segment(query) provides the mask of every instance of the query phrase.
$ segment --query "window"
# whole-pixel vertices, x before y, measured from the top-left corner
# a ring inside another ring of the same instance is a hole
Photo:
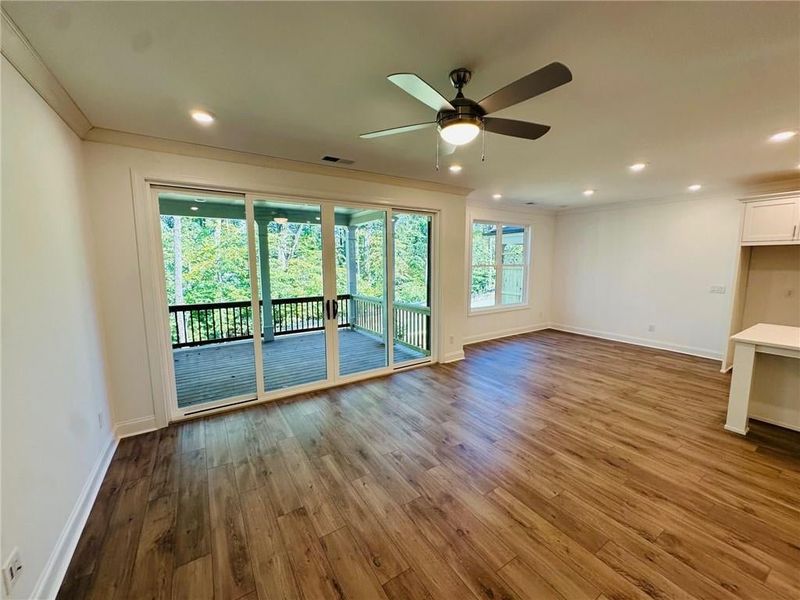
[[[472,221],[471,251],[470,306],[474,311],[495,307],[522,305],[526,303],[526,287],[528,263],[528,226],[481,221]]]

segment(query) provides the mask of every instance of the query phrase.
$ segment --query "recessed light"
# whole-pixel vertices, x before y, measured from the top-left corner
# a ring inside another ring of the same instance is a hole
[[[791,139],[797,135],[797,131],[788,130],[776,133],[769,137],[769,141],[776,143],[787,141]]]
[[[647,165],[643,162],[638,162],[640,163],[635,163],[629,166],[628,168],[633,172],[639,172],[645,169]]]
[[[212,114],[206,111],[200,110],[193,110],[191,113],[191,117],[197,122],[204,125],[208,125],[214,122],[215,118]]]
[[[454,164],[449,166],[449,171],[453,173],[458,173],[462,171],[462,166],[457,164]]]
[[[699,184],[693,184],[689,186],[688,185],[688,190],[692,192],[700,191],[699,190],[703,187]]]
[[[194,211],[198,211],[199,209],[200,208],[196,206],[192,206],[191,205],[190,210]]]
[[[502,198],[502,195],[498,193],[496,193],[492,195],[492,197],[493,199],[498,200]]]
[[[587,197],[594,195],[595,191],[596,190],[591,189],[587,189],[583,191],[583,195]]]

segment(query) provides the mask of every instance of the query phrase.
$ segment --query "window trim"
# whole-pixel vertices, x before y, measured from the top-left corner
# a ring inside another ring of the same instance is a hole
[[[490,219],[474,218],[470,221],[469,239],[468,316],[525,309],[530,306],[528,290],[529,274],[531,266],[531,225],[523,223],[514,223]],[[518,265],[509,264],[508,267],[521,268],[523,272],[522,285],[522,298],[521,302],[510,304],[502,304],[502,277],[503,273],[502,232],[504,226],[519,227],[523,228],[524,256],[524,261]],[[472,288],[474,271],[475,267],[495,268],[495,300],[493,306],[481,307],[472,307]],[[491,264],[477,264],[473,263],[474,237],[474,228],[476,224],[486,224],[495,226],[495,262]]]

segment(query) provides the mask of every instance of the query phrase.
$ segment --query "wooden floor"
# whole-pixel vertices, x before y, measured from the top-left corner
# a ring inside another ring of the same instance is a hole
[[[746,439],[723,431],[729,376],[718,373],[718,362],[557,332],[546,331],[468,347],[466,361],[405,372],[272,405],[261,405],[121,441],[71,564],[59,598],[270,599],[274,598],[423,599],[518,598],[582,600],[661,599],[787,599],[800,597],[800,435],[755,423]]]
[[[178,404],[181,408],[206,402],[256,393],[255,353],[252,341],[237,341],[175,350],[173,354]],[[274,337],[274,341],[262,343],[265,389],[269,391],[320,381],[326,379],[326,358],[325,335],[322,331]],[[341,375],[349,375],[387,366],[385,344],[376,337],[342,328],[338,332]],[[394,343],[395,363],[423,357],[422,352]]]

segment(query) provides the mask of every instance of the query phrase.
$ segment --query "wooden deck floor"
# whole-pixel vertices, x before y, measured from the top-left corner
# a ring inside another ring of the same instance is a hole
[[[178,402],[181,407],[248,394],[256,394],[256,380],[253,342],[241,341],[173,351]],[[276,337],[272,342],[262,344],[265,386],[268,391],[319,381],[326,378],[326,362],[325,339],[322,331]],[[342,376],[385,366],[385,345],[373,337],[346,329],[339,329],[339,338]],[[395,343],[395,362],[418,359],[423,354]]]
[[[723,431],[729,376],[718,373],[719,362],[551,331],[546,331],[468,347],[466,361],[416,370],[183,424],[122,441],[108,470],[58,598],[235,600],[306,599],[460,600],[529,598],[539,600],[796,599],[800,593],[800,434],[755,423],[746,439]]]

